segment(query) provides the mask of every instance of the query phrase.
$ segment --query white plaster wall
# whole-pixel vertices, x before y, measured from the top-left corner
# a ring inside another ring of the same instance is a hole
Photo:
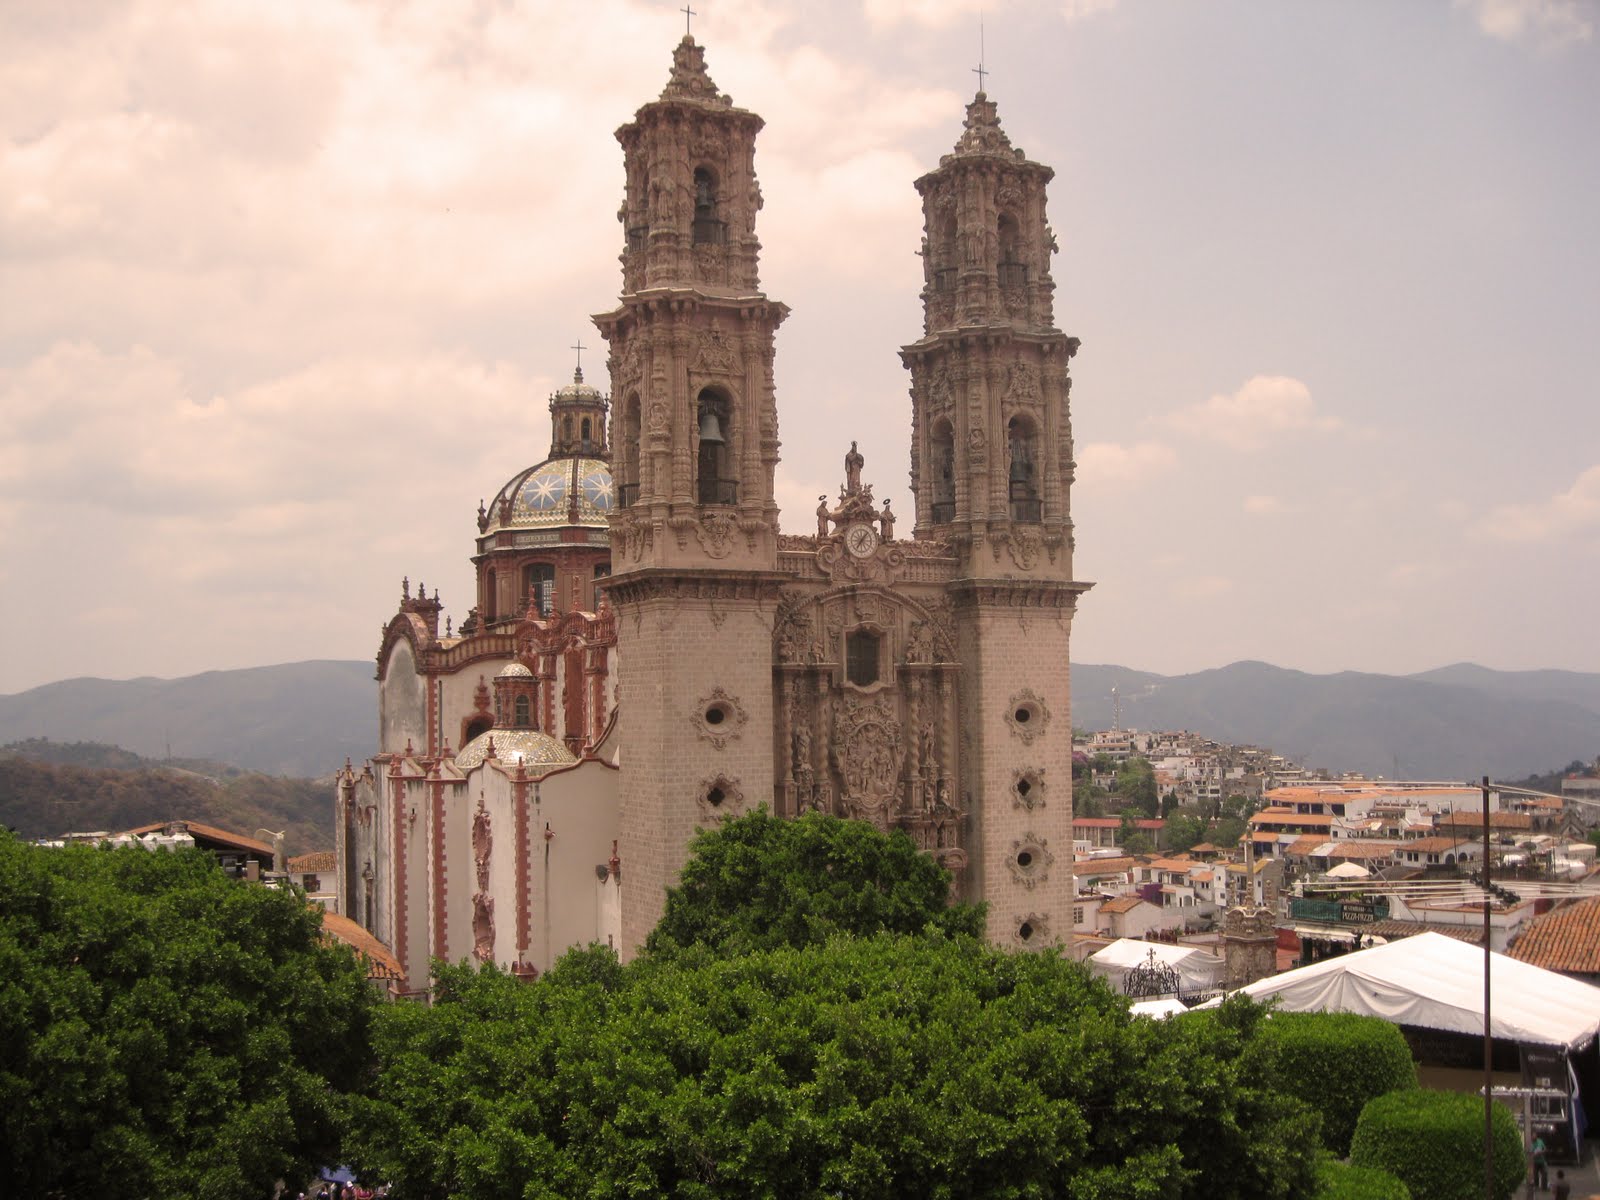
[[[619,839],[619,772],[602,762],[592,760],[542,779],[537,787],[530,830],[531,878],[534,882],[532,942],[539,970],[546,970],[568,947],[620,937],[620,909],[603,919],[596,868],[611,859],[613,840]],[[621,885],[626,887],[630,878],[624,861]],[[554,837],[546,841],[544,831],[547,821]]]
[[[385,752],[403,752],[408,738],[418,752],[426,751],[426,683],[417,671],[415,659],[409,643],[401,639],[391,650],[385,675],[379,689],[379,749]]]

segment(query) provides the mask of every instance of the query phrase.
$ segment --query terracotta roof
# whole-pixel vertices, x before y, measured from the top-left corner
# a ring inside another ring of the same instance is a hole
[[[1307,814],[1278,810],[1265,810],[1250,817],[1250,823],[1257,826],[1280,825],[1330,826],[1334,818],[1329,814]]]
[[[1101,905],[1100,912],[1117,914],[1129,912],[1140,904],[1151,903],[1137,894],[1128,894],[1111,899]]]
[[[367,964],[369,978],[402,979],[404,975],[398,960],[390,950],[369,931],[349,918],[335,913],[325,912],[323,916],[323,934],[349,945]]]
[[[1522,812],[1490,812],[1490,829],[1531,831],[1533,827],[1533,814]],[[1481,830],[1483,823],[1483,815],[1481,811],[1456,811],[1436,817],[1436,826],[1441,827],[1460,827],[1464,826]]]
[[[1193,860],[1185,857],[1156,858],[1148,864],[1152,869],[1181,872],[1185,873],[1198,864]]]
[[[1118,828],[1122,824],[1119,817],[1086,817],[1074,816],[1073,821],[1074,826],[1081,826],[1087,828]],[[1134,821],[1135,827],[1139,829],[1159,829],[1164,828],[1164,822],[1158,819],[1142,818]]]
[[[1479,843],[1463,839],[1458,836],[1430,836],[1396,844],[1397,848],[1401,848],[1408,852],[1419,852],[1429,854],[1443,854],[1464,851],[1470,849],[1481,852],[1481,847]]]
[[[272,857],[274,853],[273,846],[253,838],[195,821],[177,820],[156,822],[124,831],[125,835],[142,836],[149,833],[163,831],[171,825],[181,825],[192,836],[245,849],[267,857]]]
[[[329,850],[288,857],[287,868],[289,873],[324,873],[336,871],[336,856],[334,851]]]
[[[1600,974],[1600,897],[1590,897],[1555,909],[1533,920],[1524,932],[1513,942],[1508,951],[1510,957],[1553,971],[1580,974]]]
[[[1387,839],[1368,840],[1364,839],[1341,839],[1336,841],[1327,856],[1329,860],[1354,861],[1386,861],[1391,860],[1396,849],[1409,844]]]
[[[1125,856],[1116,858],[1108,857],[1104,858],[1075,860],[1073,868],[1074,874],[1079,879],[1102,875],[1123,874],[1132,869],[1136,862],[1134,858]]]
[[[1329,838],[1323,834],[1308,834],[1301,836],[1286,846],[1283,852],[1285,855],[1302,856],[1310,856],[1329,842]]]

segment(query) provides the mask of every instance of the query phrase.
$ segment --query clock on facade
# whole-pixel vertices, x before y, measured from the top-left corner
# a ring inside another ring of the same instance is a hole
[[[878,537],[870,526],[859,524],[851,527],[846,536],[846,546],[850,553],[859,558],[864,558],[872,554],[878,545]]]

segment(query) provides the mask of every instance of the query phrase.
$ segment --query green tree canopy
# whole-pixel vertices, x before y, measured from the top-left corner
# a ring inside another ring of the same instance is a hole
[[[1173,853],[1182,853],[1206,839],[1207,823],[1202,817],[1175,812],[1166,818],[1164,830],[1167,850]]]
[[[143,849],[40,848],[0,830],[0,1195],[48,1197],[154,1195],[229,1198],[270,1194],[274,1180],[332,1160],[340,1144],[343,1090],[364,1084],[371,1065],[366,1026],[374,999],[354,955],[321,939],[321,916],[296,889],[277,891],[227,880],[213,858],[198,851],[152,853]]]
[[[918,933],[930,925],[950,934],[980,935],[985,921],[981,906],[949,904],[951,876],[901,832],[883,833],[864,822],[813,813],[792,820],[776,818],[763,809],[698,833],[678,885],[669,890],[664,917],[646,944],[653,954],[700,943],[724,954],[824,942],[835,934]]]
[[[1155,817],[1158,811],[1158,792],[1153,769],[1148,760],[1140,757],[1130,757],[1123,762],[1117,770],[1115,792],[1136,804],[1148,817]]]
[[[728,956],[697,948],[616,967],[605,950],[576,951],[531,986],[497,972],[444,968],[433,1009],[398,1006],[380,1015],[377,1039],[382,1075],[362,1110],[362,1165],[418,1196],[475,1200],[556,1197],[875,1197],[1274,1198],[1302,1198],[1315,1192],[1318,1119],[1307,1105],[1269,1090],[1266,1056],[1252,1052],[1254,1010],[1245,1005],[1164,1024],[1129,1017],[1124,1000],[1057,955],[1004,953],[971,939],[932,934],[849,938]]]

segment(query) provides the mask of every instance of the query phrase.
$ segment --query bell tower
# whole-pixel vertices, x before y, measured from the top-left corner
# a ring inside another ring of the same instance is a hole
[[[617,494],[611,518],[612,569],[606,591],[618,613],[618,653],[627,675],[619,710],[623,762],[620,853],[623,876],[622,955],[631,955],[660,917],[667,887],[675,882],[695,826],[733,809],[747,788],[756,796],[773,778],[770,637],[781,577],[777,570],[778,513],[773,486],[779,446],[773,375],[774,336],[788,309],[760,293],[755,219],[762,202],[754,167],[755,138],[764,121],[720,93],[706,71],[703,48],[687,34],[674,50],[671,76],[660,96],[616,132],[624,153],[622,292],[618,307],[594,319],[609,345],[612,402],[611,463]]]
[[[962,727],[971,744],[962,766],[963,807],[973,814],[971,888],[989,902],[989,935],[1002,944],[1037,945],[1070,938],[1072,905],[1071,738],[1068,636],[1077,597],[1091,585],[1073,581],[1069,493],[1073,475],[1069,364],[1079,343],[1054,327],[1051,259],[1057,245],[1046,218],[1046,188],[1054,173],[1012,146],[986,93],[976,93],[955,148],[915,184],[924,201],[924,336],[900,352],[912,379],[912,485],[916,501],[914,535],[949,543],[960,564],[950,589],[962,669]],[[1036,865],[1046,858],[1055,868],[1040,877]]]

